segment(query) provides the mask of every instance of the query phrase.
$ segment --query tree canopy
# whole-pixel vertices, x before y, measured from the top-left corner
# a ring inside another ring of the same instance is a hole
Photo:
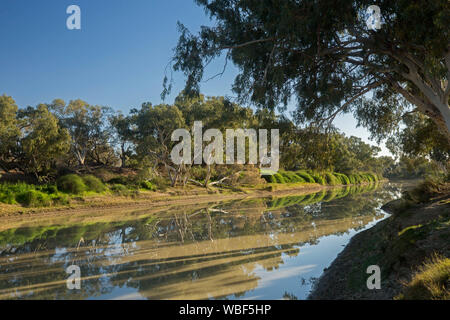
[[[384,137],[395,128],[406,112],[417,111],[429,117],[441,133],[450,142],[450,111],[449,107],[450,85],[450,40],[449,36],[450,16],[450,3],[446,0],[344,0],[340,1],[330,0],[196,0],[214,22],[214,26],[203,26],[198,34],[192,34],[183,24],[179,24],[180,36],[173,60],[173,68],[184,73],[186,77],[185,91],[190,94],[198,94],[206,65],[212,60],[222,55],[240,69],[232,87],[241,102],[251,102],[259,106],[271,108],[278,106],[285,107],[294,96],[297,100],[296,121],[322,125],[329,124],[340,112],[352,112],[363,126],[367,126],[377,137]],[[381,29],[375,31],[368,28],[366,22],[368,15],[367,10],[370,5],[378,5],[381,10]],[[170,82],[165,77],[163,96],[171,90]]]

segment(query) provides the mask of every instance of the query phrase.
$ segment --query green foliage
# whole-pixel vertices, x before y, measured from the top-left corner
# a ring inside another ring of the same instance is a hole
[[[87,176],[83,176],[82,179],[87,188],[87,191],[92,191],[97,193],[101,193],[105,191],[106,189],[106,187],[100,179],[92,175],[85,175]]]
[[[448,79],[448,66],[443,62],[448,54],[450,7],[447,0],[389,1],[376,2],[382,7],[383,27],[375,33],[367,29],[366,20],[368,16],[367,9],[371,1],[248,1],[200,0],[196,1],[214,22],[212,26],[202,26],[201,31],[196,34],[191,33],[184,25],[178,24],[180,35],[175,51],[173,69],[186,75],[185,92],[193,95],[199,93],[206,66],[212,61],[227,52],[227,56],[239,70],[232,87],[239,100],[249,100],[259,107],[273,109],[277,106],[286,106],[291,99],[296,98],[298,102],[294,115],[297,121],[302,123],[334,119],[339,112],[353,112],[359,124],[365,126],[378,138],[384,138],[396,130],[404,113],[409,110],[409,102],[415,103],[419,112],[430,115],[435,122],[442,121],[443,113],[432,111],[448,109],[448,98],[439,102],[435,97],[443,96],[445,91],[439,84]],[[163,96],[169,94],[172,82],[165,78]],[[439,129],[449,138],[449,128],[443,124]],[[361,99],[361,95],[371,91],[370,98]],[[350,173],[340,168],[332,168],[341,172]],[[373,79],[390,79],[378,82]]]
[[[349,179],[345,174],[339,173],[334,173],[335,176],[339,179],[340,183],[340,184],[344,185],[348,185],[350,184],[350,180]]]
[[[283,176],[280,173],[276,173],[274,176],[276,183],[282,183],[280,184],[286,183],[286,181]]]
[[[118,184],[126,186],[126,185],[130,185],[132,183],[130,179],[124,176],[116,176],[108,181],[109,184]]]
[[[151,183],[152,183],[156,186],[157,190],[159,190],[163,192],[166,191],[169,185],[168,181],[162,177],[160,176],[155,176],[151,179]]]
[[[300,177],[306,181],[304,182],[310,183],[314,183],[316,182],[314,178],[308,173],[305,171],[297,171],[294,173]]]
[[[57,181],[57,186],[60,191],[71,194],[80,194],[88,190],[82,178],[79,176],[75,174],[70,174],[60,177]]]
[[[51,199],[49,195],[35,190],[30,190],[25,192],[21,193],[16,196],[16,200],[21,204],[30,207],[41,207],[50,206],[52,202],[51,203]]]
[[[155,185],[149,181],[142,181],[140,184],[141,188],[152,191],[156,191],[157,189],[156,185]]]
[[[328,186],[329,185],[337,185],[341,184],[341,182],[336,176],[329,172],[325,172],[324,174],[324,178]]]
[[[134,189],[127,188],[127,187],[121,184],[115,184],[110,187],[110,190],[116,195],[128,197],[136,197],[139,195],[139,191]]]
[[[321,185],[325,185],[326,183],[325,179],[319,175],[314,174],[310,174],[313,179],[314,179],[315,183],[317,183]]]

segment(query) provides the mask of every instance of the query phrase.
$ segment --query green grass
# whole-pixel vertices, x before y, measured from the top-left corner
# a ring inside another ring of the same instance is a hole
[[[307,183],[317,183],[321,185],[329,185],[333,186],[338,185],[354,185],[378,182],[380,179],[375,173],[356,173],[348,175],[342,173],[332,172],[326,172],[318,173],[308,172],[304,170],[299,170],[294,172],[290,171],[279,170],[278,172],[271,175],[267,175],[261,176],[269,183],[276,183],[280,184],[289,183],[298,183],[302,182]]]

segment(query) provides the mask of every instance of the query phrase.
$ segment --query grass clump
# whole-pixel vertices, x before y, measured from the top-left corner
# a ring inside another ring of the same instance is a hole
[[[411,280],[405,287],[403,293],[396,297],[395,299],[402,300],[450,300],[450,259],[435,255],[421,266]]]
[[[332,173],[328,172],[327,171],[324,175],[325,180],[328,185],[337,185],[341,184],[340,180],[334,175]]]
[[[30,207],[43,207],[50,206],[52,203],[51,197],[49,195],[39,191],[35,190],[29,190],[24,192],[17,195],[16,197],[16,201],[25,206]]]
[[[156,191],[157,189],[157,188],[154,184],[149,181],[148,181],[144,180],[146,181],[141,181],[140,183],[140,187],[143,189],[152,191]]]
[[[305,171],[300,170],[295,172],[296,174],[297,175],[305,180],[305,182],[310,183],[314,183],[316,182],[314,178],[308,173]]]
[[[57,181],[57,186],[60,191],[71,194],[80,194],[86,191],[87,191],[87,187],[81,177],[75,174],[69,174],[59,178]]]
[[[336,176],[340,182],[340,184],[344,185],[348,185],[351,184],[349,179],[345,174],[339,173],[334,173],[334,176]]]
[[[85,175],[87,176],[83,176],[82,179],[86,187],[86,190],[98,193],[101,193],[105,191],[106,189],[106,187],[100,179],[92,175]]]
[[[313,179],[314,179],[315,183],[317,183],[321,185],[325,185],[326,183],[325,179],[319,175],[315,174],[310,174]]]

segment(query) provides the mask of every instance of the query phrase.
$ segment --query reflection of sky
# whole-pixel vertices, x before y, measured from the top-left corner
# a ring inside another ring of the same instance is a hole
[[[313,280],[321,275],[324,269],[328,267],[331,263],[344,248],[351,238],[356,234],[371,227],[381,219],[378,219],[366,225],[364,228],[357,231],[353,229],[342,235],[332,235],[319,238],[319,243],[314,245],[307,244],[300,247],[294,247],[300,249],[300,253],[294,257],[284,254],[282,256],[283,263],[277,269],[269,271],[260,266],[254,270],[255,277],[260,279],[257,288],[246,293],[237,299],[282,299],[284,293],[292,294],[299,299],[306,299],[311,289]],[[228,299],[235,299],[231,295]],[[365,273],[365,270],[360,271]]]

